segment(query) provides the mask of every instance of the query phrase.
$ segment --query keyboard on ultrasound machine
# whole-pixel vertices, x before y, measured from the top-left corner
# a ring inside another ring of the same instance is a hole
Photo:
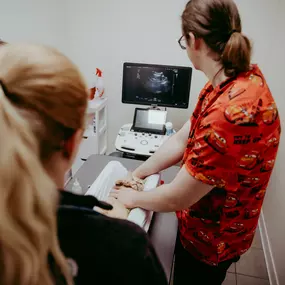
[[[128,171],[120,162],[116,161],[110,161],[106,166],[92,185],[85,195],[90,195],[94,196],[98,199],[104,201],[108,198],[110,192],[114,186],[116,181],[123,178],[127,176]],[[153,212],[138,208],[131,210],[129,215],[128,220],[133,222],[142,227],[147,232],[149,228],[153,214]],[[158,186],[160,182],[160,174],[156,174],[150,176],[146,178],[144,186],[144,191],[148,191]]]

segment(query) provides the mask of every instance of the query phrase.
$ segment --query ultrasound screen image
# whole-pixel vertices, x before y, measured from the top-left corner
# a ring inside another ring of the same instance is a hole
[[[174,82],[171,77],[171,73],[169,77],[166,74],[165,76],[165,72],[161,72],[153,71],[151,75],[147,78],[144,84],[145,88],[152,94],[166,94],[172,90],[173,84],[172,82]],[[139,71],[138,71],[139,73],[141,72]]]
[[[153,105],[183,108],[188,108],[192,69],[184,67],[159,66],[157,65],[135,64],[127,63],[124,65],[123,88],[123,103]]]

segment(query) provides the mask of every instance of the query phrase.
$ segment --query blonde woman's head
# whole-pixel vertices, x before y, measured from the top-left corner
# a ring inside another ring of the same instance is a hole
[[[40,151],[40,157],[46,169],[55,181],[58,187],[63,187],[64,173],[71,165],[78,148],[79,143],[81,139],[84,122],[88,96],[86,85],[82,78],[80,73],[70,60],[54,49],[41,46],[23,45],[15,45],[10,44],[0,48],[0,80],[3,82],[6,89],[7,96],[12,104],[18,109],[21,114],[29,123],[39,143]]]
[[[65,279],[67,284],[72,283],[64,257],[59,247],[57,238],[56,211],[58,199],[56,187],[63,185],[64,173],[70,166],[78,148],[83,128],[88,95],[86,86],[77,68],[64,56],[53,49],[41,46],[8,44],[0,47],[0,146],[0,284],[35,285],[41,284],[46,285],[55,284],[54,276],[59,275]],[[52,259],[55,266],[51,269],[48,263],[48,259]]]

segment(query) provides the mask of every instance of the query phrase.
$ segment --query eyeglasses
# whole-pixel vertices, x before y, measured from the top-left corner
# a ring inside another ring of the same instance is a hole
[[[178,41],[178,43],[180,46],[182,50],[186,50],[187,48],[186,49],[187,46],[186,39],[184,35],[182,35]]]

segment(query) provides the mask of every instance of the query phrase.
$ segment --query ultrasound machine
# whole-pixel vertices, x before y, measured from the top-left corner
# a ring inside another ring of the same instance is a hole
[[[141,105],[148,105],[148,108],[135,108],[133,123],[123,125],[120,129],[116,139],[115,146],[117,151],[121,152],[123,157],[134,158],[144,160],[156,152],[157,149],[170,137],[166,135],[166,130],[165,126],[167,118],[167,107],[188,109],[192,74],[192,68],[186,67],[158,65],[134,63],[125,63],[123,71],[122,103]]]

